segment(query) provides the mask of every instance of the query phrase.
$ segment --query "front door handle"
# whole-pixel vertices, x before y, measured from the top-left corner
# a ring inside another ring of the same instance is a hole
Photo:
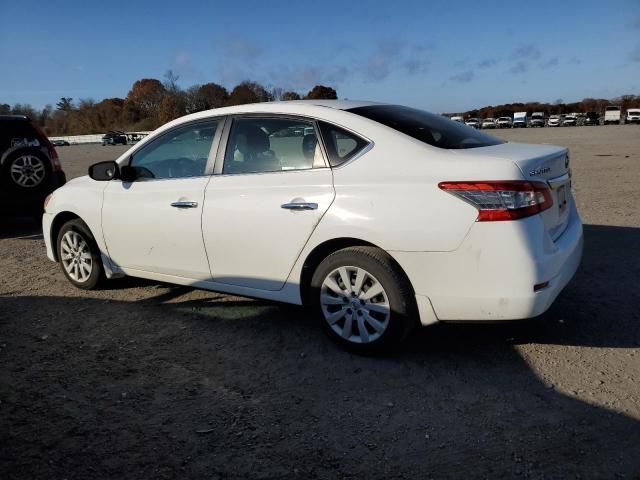
[[[173,207],[182,209],[189,208],[197,208],[198,204],[197,202],[187,201],[177,201],[170,204]]]
[[[318,204],[309,202],[292,202],[290,203],[281,204],[281,208],[286,209],[297,211],[308,210],[318,210]]]

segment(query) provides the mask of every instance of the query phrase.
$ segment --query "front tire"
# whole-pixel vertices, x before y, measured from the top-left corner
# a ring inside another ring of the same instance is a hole
[[[65,223],[59,231],[57,239],[57,253],[63,273],[72,284],[78,288],[88,290],[95,289],[104,278],[104,272],[100,252],[95,240],[86,224],[79,219],[74,219]]]
[[[416,324],[413,314],[416,310],[411,287],[403,272],[388,254],[374,247],[350,247],[335,252],[326,257],[317,268],[311,280],[311,298],[314,310],[322,323],[327,334],[345,349],[362,354],[372,354],[384,352],[398,346],[407,336]]]

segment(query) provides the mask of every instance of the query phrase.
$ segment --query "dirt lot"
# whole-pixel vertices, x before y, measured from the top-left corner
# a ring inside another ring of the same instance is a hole
[[[640,478],[640,199],[640,128],[636,126],[511,130],[495,132],[509,140],[568,145],[571,149],[576,195],[585,226],[585,257],[580,271],[544,320],[501,326],[435,325],[418,333],[402,352],[386,358],[361,358],[336,349],[303,309],[130,279],[111,282],[106,290],[86,293],[73,288],[46,257],[39,227],[22,220],[0,222],[0,478],[367,478],[519,477],[528,478]],[[82,175],[91,162],[116,157],[121,147],[79,146],[58,149],[69,177]]]

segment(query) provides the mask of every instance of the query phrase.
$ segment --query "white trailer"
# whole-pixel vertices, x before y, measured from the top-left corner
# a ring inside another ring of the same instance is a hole
[[[621,117],[621,106],[607,106],[605,108],[604,121],[604,125],[611,124],[609,123],[615,124],[619,124]]]

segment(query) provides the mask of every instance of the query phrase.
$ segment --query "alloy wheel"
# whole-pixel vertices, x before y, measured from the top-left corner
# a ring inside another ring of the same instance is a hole
[[[17,158],[12,164],[10,170],[11,177],[14,182],[21,187],[32,188],[41,184],[45,177],[46,173],[45,167],[43,161],[38,157],[31,155],[24,155]]]
[[[69,230],[63,236],[60,243],[61,253],[61,260],[64,268],[68,275],[75,281],[81,283],[87,281],[92,273],[93,265],[93,261],[88,244],[82,236],[77,231]]]
[[[327,275],[320,290],[320,304],[324,318],[334,332],[347,341],[360,344],[370,343],[380,338],[388,327],[391,314],[391,309],[388,296],[381,283],[370,273],[363,268],[351,266],[343,266],[334,270]]]

